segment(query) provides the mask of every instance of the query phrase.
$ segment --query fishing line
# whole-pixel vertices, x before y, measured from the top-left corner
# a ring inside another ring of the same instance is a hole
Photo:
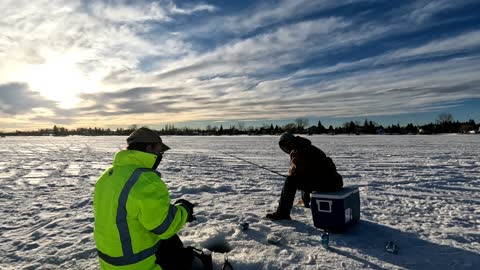
[[[222,151],[216,150],[212,150],[215,151],[216,151],[228,156],[232,157],[245,162],[247,163],[263,169],[278,175],[284,177],[288,177],[285,175],[270,169],[266,167],[252,162],[242,158],[236,156]]]

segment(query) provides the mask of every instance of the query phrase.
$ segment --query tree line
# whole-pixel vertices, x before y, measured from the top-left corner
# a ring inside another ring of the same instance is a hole
[[[402,127],[400,124],[389,125],[385,127],[367,119],[362,123],[358,121],[349,121],[340,126],[334,127],[331,125],[327,128],[320,121],[315,125],[309,125],[309,120],[305,118],[299,118],[292,122],[282,126],[270,124],[265,124],[261,127],[246,126],[243,122],[225,127],[223,125],[217,126],[208,125],[205,129],[184,127],[179,129],[172,124],[167,124],[163,128],[155,130],[161,135],[276,135],[286,132],[291,132],[297,134],[328,134],[332,135],[339,134],[430,134],[457,133],[479,133],[480,127],[473,119],[463,122],[455,121],[451,114],[440,114],[436,121],[428,124],[420,125],[415,125],[410,123]],[[72,135],[91,136],[127,136],[137,129],[137,125],[132,125],[127,128],[119,128],[115,129],[105,128],[82,128],[70,129],[54,125],[52,129],[40,129],[36,131],[18,131],[7,133],[0,133],[0,136],[68,136]]]

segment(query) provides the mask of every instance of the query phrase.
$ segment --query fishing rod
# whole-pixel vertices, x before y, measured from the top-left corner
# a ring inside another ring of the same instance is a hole
[[[266,167],[252,162],[242,158],[236,156],[228,153],[217,150],[219,152],[225,155],[232,157],[250,164],[268,171],[283,177],[288,177],[285,175],[270,169]]]

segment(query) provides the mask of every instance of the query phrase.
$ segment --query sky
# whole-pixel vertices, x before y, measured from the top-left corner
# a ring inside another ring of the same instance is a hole
[[[242,123],[246,126],[288,122],[298,118],[308,118],[313,125],[319,120],[326,125],[341,125],[344,121],[369,119],[382,124],[413,123],[419,124],[433,122],[441,113],[451,113],[455,120],[480,119],[480,2],[475,0],[391,1],[354,1],[350,0],[320,1],[130,1],[1,0],[0,10],[0,131],[34,130],[55,125],[71,128],[92,126],[108,128],[127,127],[133,125],[161,128],[166,124],[197,127],[213,125]]]

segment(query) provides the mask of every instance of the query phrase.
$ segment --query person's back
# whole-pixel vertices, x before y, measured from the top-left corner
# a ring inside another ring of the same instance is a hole
[[[128,264],[129,269],[161,269],[155,262],[155,254],[161,239],[166,239],[176,234],[186,221],[186,214],[176,216],[178,210],[175,206],[171,206],[168,191],[165,185],[160,179],[155,170],[147,169],[154,164],[154,159],[148,159],[148,154],[138,151],[124,150],[117,153],[112,167],[107,170],[99,179],[95,187],[94,198],[95,222],[94,236],[99,254],[101,269],[118,269],[114,265],[122,266],[123,270]],[[157,229],[156,233],[150,231]],[[163,229],[158,227],[163,225]]]
[[[331,158],[326,156],[324,152],[312,144],[310,140],[296,136],[293,142],[295,148],[290,152],[291,166],[289,172],[289,176],[298,177],[300,182],[305,183],[307,189],[314,191],[323,191],[336,190],[342,187],[343,185],[342,177],[337,172],[336,167]]]
[[[129,142],[128,150],[123,150],[116,153],[112,167],[108,168],[100,177],[95,186],[93,203],[95,220],[94,237],[100,262],[100,269],[133,269],[157,270],[162,269],[188,269],[192,256],[192,251],[183,249],[181,242],[176,234],[193,215],[193,206],[184,200],[178,204],[171,204],[168,190],[156,168],[160,162],[164,151],[169,149],[153,131],[143,128],[133,133],[126,142]],[[174,256],[168,253],[169,249],[175,252]],[[174,265],[173,267],[165,268],[164,265]],[[142,150],[130,150],[137,148],[142,148]],[[139,136],[137,135],[151,135],[146,137]],[[167,258],[163,262],[161,258]],[[171,243],[175,245],[174,249]]]

